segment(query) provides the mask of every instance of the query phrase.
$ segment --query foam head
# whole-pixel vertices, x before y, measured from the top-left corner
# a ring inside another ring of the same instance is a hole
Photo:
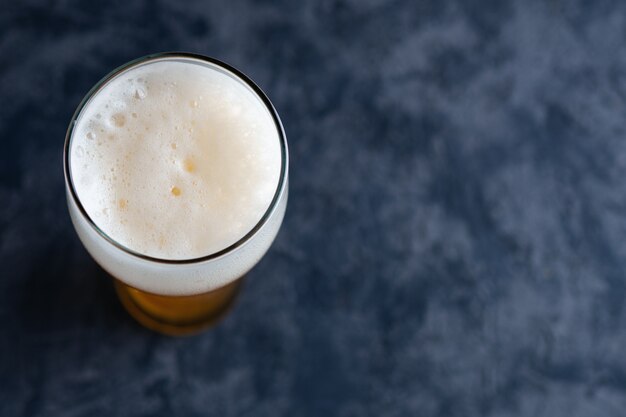
[[[233,245],[257,226],[277,194],[282,169],[286,161],[286,149],[272,111],[248,85],[227,70],[197,59],[179,58],[150,60],[126,69],[110,79],[93,94],[78,115],[72,130],[69,149],[69,172],[76,196],[92,222],[110,239],[133,252],[165,260],[193,259],[209,255]],[[79,230],[81,222],[90,223],[78,210],[73,213],[71,200],[70,211],[82,241],[91,240],[89,230]],[[88,249],[105,269],[112,269],[111,262],[99,260],[86,243]],[[154,283],[142,282],[139,288],[154,290]],[[170,289],[156,292],[197,292],[188,288],[180,291]],[[196,285],[204,289],[217,286],[215,282],[210,285]]]
[[[252,229],[267,209],[276,191],[281,164],[281,156],[277,130],[265,106],[249,89],[231,76],[202,65],[179,62],[160,61],[135,68],[122,74],[104,86],[85,107],[76,124],[71,148],[72,174],[78,196],[90,217],[110,237],[125,246],[143,254],[168,259],[180,259],[200,257],[223,249],[234,243]]]

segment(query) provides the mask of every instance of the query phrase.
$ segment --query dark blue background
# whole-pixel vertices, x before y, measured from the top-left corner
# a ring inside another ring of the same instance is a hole
[[[626,409],[626,51],[626,3],[618,1],[384,1],[380,0],[318,1],[92,1],[0,0],[0,414],[8,416],[518,416],[623,416]],[[214,56],[242,69],[267,92],[284,120],[291,151],[290,202],[283,228],[267,257],[253,270],[235,311],[213,330],[194,338],[172,339],[143,330],[126,315],[115,296],[109,279],[86,253],[71,227],[65,203],[61,156],[66,127],[83,94],[109,70],[140,55],[165,50],[183,50]]]

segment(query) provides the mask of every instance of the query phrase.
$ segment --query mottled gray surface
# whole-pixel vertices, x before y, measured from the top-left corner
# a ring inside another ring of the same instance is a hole
[[[313,2],[267,1],[187,2],[5,0],[0,9],[0,413],[7,416],[536,416],[622,416],[626,411],[626,187],[626,3],[618,1],[321,1]],[[132,58],[160,50],[186,50],[213,56],[231,63],[255,79],[275,103],[287,130],[291,153],[290,206],[274,248],[251,274],[235,311],[213,331],[193,338],[171,339],[143,330],[125,314],[115,297],[108,276],[89,258],[71,227],[64,201],[61,152],[66,126],[81,97],[104,73]]]

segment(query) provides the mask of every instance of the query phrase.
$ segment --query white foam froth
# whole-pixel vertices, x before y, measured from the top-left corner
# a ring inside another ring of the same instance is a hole
[[[104,86],[84,108],[75,125],[70,149],[71,173],[77,195],[87,213],[99,228],[115,241],[142,254],[165,259],[189,259],[209,255],[230,246],[252,230],[267,210],[276,191],[281,169],[281,152],[278,132],[268,109],[249,88],[229,75],[200,64],[167,60],[150,63],[125,71]]]

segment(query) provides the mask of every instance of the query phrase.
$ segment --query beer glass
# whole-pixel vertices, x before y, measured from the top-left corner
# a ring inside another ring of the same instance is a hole
[[[66,135],[63,158],[67,201],[71,219],[78,236],[93,259],[112,277],[119,299],[127,311],[142,325],[152,330],[171,335],[182,335],[196,333],[210,326],[223,316],[232,304],[241,286],[244,276],[262,257],[270,247],[281,225],[286,208],[288,193],[288,154],[286,138],[279,116],[270,101],[257,85],[239,71],[231,66],[212,58],[188,53],[161,53],[143,57],[125,64],[111,72],[95,85],[81,102],[73,116]],[[276,130],[280,149],[280,172],[278,181],[269,205],[256,225],[241,235],[237,241],[220,250],[187,259],[166,259],[145,254],[113,238],[103,230],[87,211],[76,190],[76,181],[72,173],[72,148],[76,123],[84,112],[92,103],[92,99],[110,82],[133,68],[158,61],[163,62],[177,62],[198,64],[226,75],[245,87],[264,107]]]

